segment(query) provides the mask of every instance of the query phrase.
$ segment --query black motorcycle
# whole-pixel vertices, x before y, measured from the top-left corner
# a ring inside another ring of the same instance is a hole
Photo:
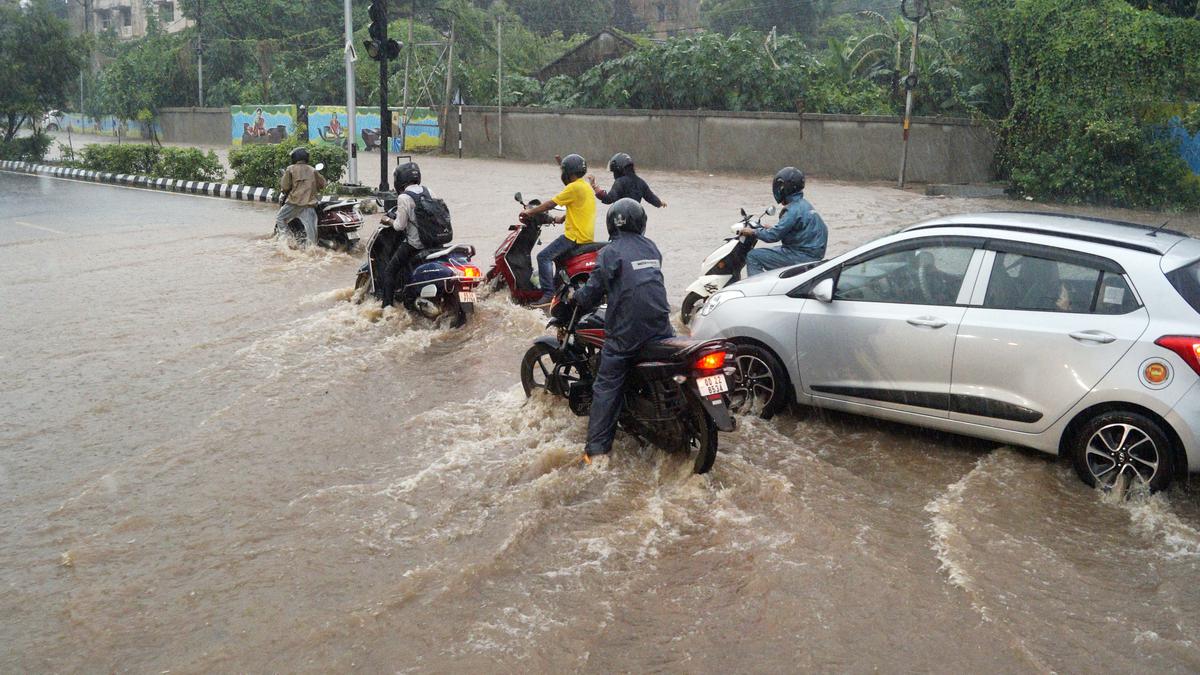
[[[736,424],[728,409],[729,377],[735,369],[725,366],[727,357],[732,360],[733,344],[722,340],[701,341],[682,338],[670,338],[647,344],[625,382],[622,409],[618,419],[619,428],[670,453],[695,453],[693,468],[697,474],[707,473],[714,464],[718,447],[718,431],[733,431]],[[564,301],[567,290],[565,286],[553,300],[549,325],[557,328],[557,336],[542,336],[526,351],[521,366],[522,385],[528,397],[538,388],[567,399],[572,412],[580,416],[589,415],[592,399],[592,387],[605,339],[605,307],[583,315],[574,303]]]

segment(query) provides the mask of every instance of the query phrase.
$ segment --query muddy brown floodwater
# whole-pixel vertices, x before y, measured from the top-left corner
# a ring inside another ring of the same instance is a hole
[[[490,296],[464,331],[438,331],[409,316],[346,303],[358,259],[347,254],[292,252],[267,239],[273,213],[267,207],[0,173],[0,670],[9,672],[416,671],[520,672],[889,670],[948,672],[1197,671],[1200,661],[1200,505],[1187,490],[1120,503],[1087,490],[1062,463],[1036,453],[845,416],[794,411],[769,422],[744,418],[739,431],[724,436],[714,472],[694,477],[687,463],[619,437],[608,472],[574,467],[586,426],[557,401],[524,398],[518,380],[518,359],[543,328],[543,315]],[[677,305],[703,257],[720,242],[738,206],[766,206],[769,178],[646,172],[670,207],[650,214],[649,233],[663,250],[671,301]],[[427,183],[451,203],[458,240],[478,246],[482,267],[517,212],[511,193],[544,196],[558,186],[555,167],[476,160],[423,160]],[[812,181],[808,195],[832,228],[830,254],[927,216],[1002,208],[1013,204],[926,197],[888,187]],[[1155,214],[1120,214],[1153,223]]]

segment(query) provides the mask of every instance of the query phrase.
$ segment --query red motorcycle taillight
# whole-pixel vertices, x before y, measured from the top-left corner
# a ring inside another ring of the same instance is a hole
[[[723,367],[726,357],[725,351],[706,354],[697,359],[694,364],[694,368],[698,370],[715,370]]]
[[[1156,340],[1155,344],[1170,350],[1175,353],[1187,363],[1196,373],[1200,376],[1200,336],[1164,336]]]
[[[463,278],[477,279],[481,277],[481,272],[479,268],[473,265],[466,265],[461,268]]]

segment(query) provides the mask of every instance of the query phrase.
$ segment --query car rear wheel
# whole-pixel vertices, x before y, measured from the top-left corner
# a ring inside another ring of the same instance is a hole
[[[787,400],[787,377],[783,366],[771,351],[757,345],[738,345],[734,363],[736,371],[733,375],[729,394],[730,410],[736,413],[757,415],[764,419],[769,419],[783,408]]]
[[[1153,491],[1162,490],[1170,484],[1174,474],[1174,451],[1169,438],[1159,423],[1142,414],[1122,411],[1110,411],[1098,415],[1083,426],[1072,440],[1071,457],[1078,475],[1087,484],[1108,491],[1143,487]]]

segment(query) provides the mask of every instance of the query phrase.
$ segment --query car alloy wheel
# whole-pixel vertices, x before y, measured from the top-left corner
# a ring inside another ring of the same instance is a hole
[[[1160,470],[1160,450],[1150,435],[1136,426],[1126,423],[1115,423],[1104,426],[1093,433],[1086,446],[1085,453],[1087,467],[1099,486],[1107,490],[1117,486],[1123,478],[1125,486],[1148,485],[1152,483]]]
[[[750,344],[740,344],[733,362],[735,370],[730,383],[730,410],[736,413],[756,415],[768,420],[783,408],[787,399],[787,380],[782,366],[771,351],[758,345]]]

